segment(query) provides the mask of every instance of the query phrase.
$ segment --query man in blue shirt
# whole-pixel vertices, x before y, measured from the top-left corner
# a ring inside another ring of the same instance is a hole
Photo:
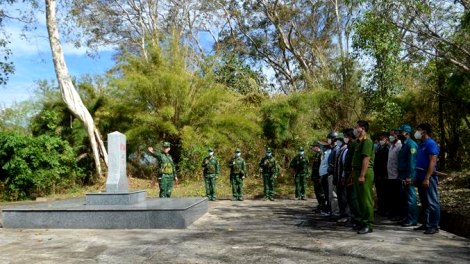
[[[426,123],[418,125],[417,130],[414,136],[416,139],[421,141],[418,148],[418,153],[415,184],[417,186],[423,211],[423,221],[422,225],[414,230],[425,230],[424,234],[434,234],[439,232],[440,210],[440,205],[438,193],[438,176],[435,175],[437,159],[439,153],[439,149],[437,144],[430,136],[432,132],[432,128],[430,124]]]
[[[398,223],[405,227],[413,226],[417,225],[418,211],[415,188],[412,184],[414,180],[416,172],[415,173],[417,152],[418,145],[410,138],[411,128],[409,125],[404,124],[397,130],[399,131],[398,138],[404,143],[398,155],[398,178],[402,184],[401,190],[404,212],[404,219]]]

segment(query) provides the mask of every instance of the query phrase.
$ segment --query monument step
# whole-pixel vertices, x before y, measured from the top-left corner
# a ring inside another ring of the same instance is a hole
[[[140,203],[125,205],[87,205],[84,199],[77,199],[17,207],[3,210],[3,222],[4,228],[60,229],[183,229],[187,227],[207,212],[208,208],[207,198],[152,198]]]
[[[86,204],[89,205],[127,205],[139,203],[146,201],[146,191],[133,191],[131,192],[112,192],[90,193],[86,194]]]

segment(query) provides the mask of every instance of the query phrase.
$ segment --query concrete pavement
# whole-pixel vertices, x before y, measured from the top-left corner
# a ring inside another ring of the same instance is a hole
[[[313,214],[314,199],[306,201],[280,200],[273,202],[258,200],[247,200],[240,202],[221,200],[210,203],[209,212],[185,230],[20,230],[0,229],[0,263],[199,263],[470,263],[470,240],[442,231],[438,234],[429,236],[408,228],[398,227],[387,221],[379,221],[373,233],[366,235],[358,235],[349,228],[337,225],[335,221]]]

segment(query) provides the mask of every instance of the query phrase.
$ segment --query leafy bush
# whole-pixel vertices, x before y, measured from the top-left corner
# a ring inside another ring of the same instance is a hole
[[[3,199],[8,200],[21,200],[31,198],[40,195],[48,194],[67,187],[73,186],[76,181],[81,179],[83,175],[76,162],[76,155],[67,142],[53,136],[43,135],[36,137],[25,135],[15,132],[0,132],[0,180],[3,186]]]

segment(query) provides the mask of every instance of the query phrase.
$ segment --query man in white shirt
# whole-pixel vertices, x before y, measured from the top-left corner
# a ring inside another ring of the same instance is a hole
[[[388,208],[390,208],[390,213],[389,217],[394,221],[400,221],[403,217],[403,208],[401,208],[400,184],[398,180],[398,155],[402,147],[402,143],[397,137],[396,131],[392,130],[389,137],[390,143],[389,153],[387,166],[388,174],[388,180],[387,185],[389,190],[387,200],[388,204]]]
[[[328,161],[332,150],[331,149],[329,145],[325,146],[327,148],[324,152],[319,171],[320,173],[320,181],[324,187],[328,182],[328,179],[330,175],[328,172],[329,165]],[[326,202],[326,206],[322,215],[329,216],[331,216],[332,212],[330,198],[328,189],[324,190],[325,198]]]

